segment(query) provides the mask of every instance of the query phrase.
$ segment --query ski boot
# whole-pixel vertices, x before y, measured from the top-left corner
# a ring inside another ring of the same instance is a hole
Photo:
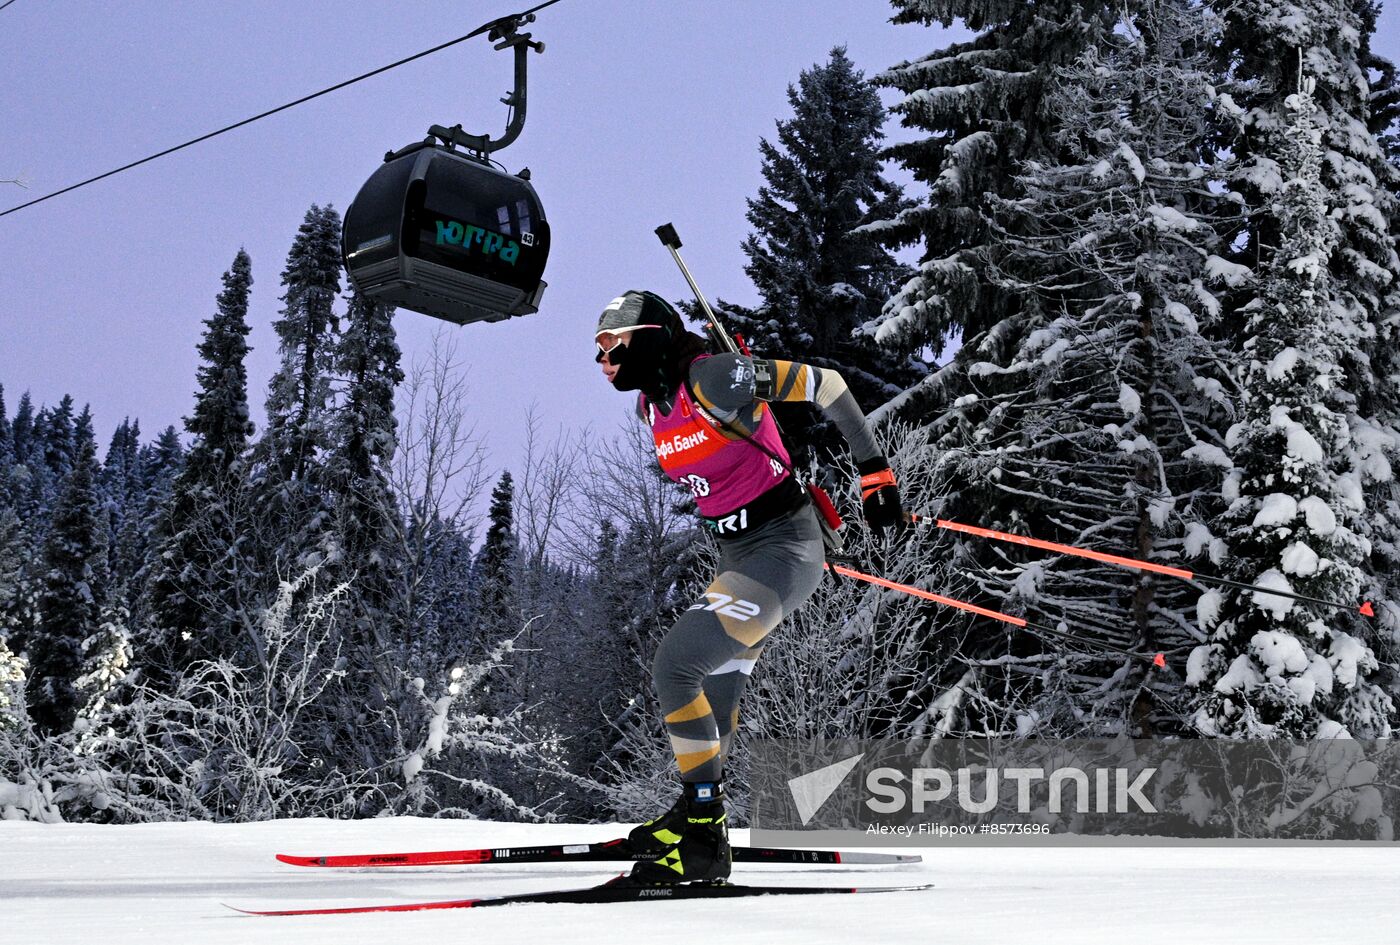
[[[667,811],[631,830],[627,837],[627,845],[635,854],[646,855],[658,854],[677,843],[685,828],[687,805],[686,794],[683,789],[676,800]]]
[[[672,885],[681,883],[725,881],[730,874],[732,858],[727,831],[722,782],[685,783],[683,796],[674,807],[661,817],[638,828],[632,833],[645,832],[640,842],[650,845],[646,852],[659,852],[657,859],[638,861],[629,875],[630,881],[647,885]]]

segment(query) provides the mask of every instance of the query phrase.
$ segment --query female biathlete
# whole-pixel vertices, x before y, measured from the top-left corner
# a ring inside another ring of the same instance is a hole
[[[639,391],[638,414],[651,428],[662,471],[693,491],[700,514],[719,539],[720,561],[716,578],[662,639],[653,660],[653,679],[683,784],[682,796],[668,812],[634,829],[627,840],[636,851],[657,857],[636,863],[631,875],[638,882],[658,884],[724,880],[731,870],[722,771],[738,719],[739,699],[770,632],[814,592],[823,573],[824,545],[816,510],[790,472],[790,462],[767,401],[814,401],[846,438],[861,473],[864,516],[879,531],[902,525],[903,518],[895,477],[873,438],[868,422],[838,372],[793,362],[755,359],[737,354],[710,355],[702,338],[685,330],[678,312],[659,295],[633,290],[612,301],[601,314],[596,331],[597,358],[608,381],[619,391]]]

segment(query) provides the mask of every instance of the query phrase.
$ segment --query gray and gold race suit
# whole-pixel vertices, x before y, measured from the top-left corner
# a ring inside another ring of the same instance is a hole
[[[690,783],[719,779],[738,721],[740,697],[771,631],[810,597],[820,582],[825,554],[821,530],[814,507],[800,497],[748,530],[720,535],[720,561],[716,578],[662,639],[653,661],[653,680],[682,779]],[[695,362],[687,379],[695,401],[717,420],[719,432],[734,440],[753,435],[762,421],[766,402],[807,401],[816,403],[842,432],[858,462],[880,454],[867,421],[838,372],[793,362],[756,360],[737,354],[722,354]],[[752,444],[733,443],[731,449],[759,449]]]

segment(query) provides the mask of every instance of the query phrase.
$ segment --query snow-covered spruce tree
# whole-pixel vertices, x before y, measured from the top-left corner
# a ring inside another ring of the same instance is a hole
[[[5,405],[3,384],[0,384],[0,508],[13,505],[13,498],[9,485],[16,460],[12,427]]]
[[[437,661],[420,670],[402,646],[404,560],[397,506],[387,478],[396,445],[395,389],[403,377],[390,308],[354,292],[350,300],[345,331],[338,340],[334,366],[347,388],[330,424],[329,437],[319,476],[332,512],[329,527],[319,538],[324,571],[347,590],[339,627],[343,660],[341,680],[334,692],[341,699],[342,720],[336,731],[341,740],[332,751],[336,757],[356,756],[382,759],[402,754],[404,747],[386,739],[392,727],[355,725],[354,718],[363,711],[388,711],[406,720],[416,717],[419,698],[403,686],[402,673],[439,675],[450,669],[448,654],[437,654]]]
[[[986,271],[991,284],[1022,307],[967,345],[943,372],[942,395],[952,401],[926,429],[933,452],[937,516],[1100,550],[1161,561],[1178,560],[1196,538],[1189,523],[1213,514],[1211,466],[1221,463],[1228,412],[1229,355],[1216,339],[1221,308],[1212,281],[1223,269],[1221,235],[1231,211],[1207,186],[1210,156],[1201,153],[1214,92],[1206,52],[1213,29],[1203,9],[1184,0],[1143,0],[1095,47],[1055,73],[1043,106],[1056,131],[1046,145],[1058,157],[1028,162],[1014,184],[1019,198],[993,198]],[[1191,639],[1183,588],[1065,555],[1024,564],[1026,555],[1002,544],[944,539],[944,558],[953,561],[943,583],[954,597],[979,601],[1064,629],[1080,643],[1044,639],[945,611],[937,617],[940,635],[965,625],[967,655],[982,660],[1009,654],[997,672],[978,674],[976,698],[964,699],[966,730],[1073,735],[1140,735],[1181,728],[1180,681],[1099,646],[1183,653]],[[945,695],[960,680],[938,679],[928,698]]]
[[[1232,579],[1327,600],[1358,601],[1366,581],[1367,541],[1359,532],[1367,509],[1362,488],[1365,455],[1345,412],[1352,402],[1343,365],[1355,335],[1355,313],[1331,273],[1332,257],[1342,251],[1341,227],[1329,207],[1331,194],[1322,178],[1325,145],[1311,80],[1300,79],[1301,88],[1285,100],[1292,120],[1275,128],[1271,139],[1279,180],[1273,209],[1280,244],[1260,271],[1256,298],[1248,307],[1241,416],[1226,438],[1234,464],[1225,482],[1225,497],[1233,501],[1214,527],[1230,546],[1224,574]],[[1194,725],[1203,734],[1231,737],[1389,737],[1396,705],[1373,680],[1378,664],[1367,639],[1372,633],[1360,615],[1266,594],[1210,591],[1200,602],[1201,623],[1211,627],[1210,638],[1191,653],[1188,678],[1200,694]]]
[[[992,238],[988,226],[990,198],[1015,195],[1015,178],[1023,162],[1053,158],[1057,120],[1045,103],[1054,71],[1099,42],[1112,23],[1116,5],[1102,0],[1059,0],[1030,4],[1017,0],[894,0],[896,24],[950,25],[958,20],[978,34],[914,61],[898,64],[874,78],[877,85],[895,88],[906,96],[892,108],[905,127],[925,133],[917,140],[892,146],[887,153],[931,190],[926,198],[892,218],[867,228],[891,246],[924,245],[917,273],[887,302],[881,315],[864,326],[881,343],[912,352],[927,346],[940,353],[951,339],[979,337],[1019,308],[1019,300],[982,279],[983,249]]]
[[[134,663],[129,611],[123,604],[114,601],[103,610],[99,627],[94,635],[83,641],[83,673],[75,682],[81,704],[78,715],[79,725],[84,728],[95,719],[100,719],[107,704],[131,678]]]
[[[1328,261],[1330,298],[1347,312],[1342,325],[1348,344],[1339,353],[1344,401],[1333,405],[1346,419],[1361,465],[1361,482],[1368,513],[1354,525],[1371,546],[1371,561],[1363,563],[1363,594],[1377,602],[1378,624],[1392,664],[1400,660],[1400,502],[1393,471],[1400,465],[1400,258],[1396,251],[1397,225],[1400,221],[1400,166],[1386,148],[1397,107],[1394,67],[1370,49],[1379,5],[1369,0],[1249,0],[1220,6],[1229,28],[1223,48],[1241,124],[1230,147],[1240,157],[1235,186],[1252,210],[1237,261],[1250,267],[1268,266],[1283,240],[1284,223],[1278,213],[1284,177],[1279,170],[1279,143],[1293,119],[1283,102],[1296,88],[1300,68],[1313,79],[1323,159],[1319,179],[1326,201],[1326,212],[1338,225],[1337,244]]]
[[[642,615],[634,612],[626,596],[633,566],[631,555],[611,518],[606,518],[596,525],[595,547],[589,569],[575,576],[569,596],[562,602],[569,610],[574,640],[561,641],[566,657],[552,674],[563,686],[550,697],[557,710],[556,726],[565,736],[562,750],[571,770],[589,773],[608,752],[615,739],[612,723],[645,686],[633,626]],[[577,812],[582,816],[595,818],[612,816],[604,798],[585,799]]]
[[[30,444],[32,440],[32,406],[26,393],[21,399],[14,422],[9,421],[0,396],[0,484],[0,639],[5,639],[16,654],[22,653],[38,618],[37,601],[38,566],[32,527],[22,517],[26,508],[25,498],[28,494]]]
[[[4,737],[4,733],[19,725],[18,713],[24,701],[24,693],[26,665],[23,659],[12,651],[6,644],[4,637],[0,633],[0,737]]]
[[[129,625],[135,634],[134,645],[138,653],[145,649],[145,629],[149,628],[149,599],[145,592],[146,578],[152,567],[161,522],[171,499],[174,481],[178,476],[184,462],[184,446],[175,427],[170,425],[152,442],[138,445],[136,464],[136,496],[123,533],[118,539],[119,554],[117,562],[130,561],[136,564],[134,576],[128,583],[125,595],[120,598],[130,610],[131,618]],[[114,586],[112,592],[121,596],[122,587]],[[125,572],[113,570],[117,575]]]
[[[106,529],[107,552],[112,594],[126,601],[139,592],[134,579],[143,564],[143,544],[140,540],[142,504],[140,465],[140,423],[126,417],[114,432],[105,457],[99,482],[99,492]]]
[[[184,425],[193,438],[154,537],[156,552],[146,576],[148,627],[141,663],[158,678],[172,679],[193,661],[245,655],[261,659],[263,644],[248,622],[250,552],[244,547],[248,439],[254,430],[249,418],[246,369],[249,294],[252,281],[250,257],[241,249],[223,278],[223,287],[198,349],[201,358],[195,407]]]
[[[336,369],[347,385],[343,403],[336,411],[322,475],[334,509],[333,526],[323,545],[326,563],[350,583],[351,615],[346,629],[365,653],[384,652],[396,635],[398,583],[402,568],[397,509],[387,476],[396,446],[395,389],[404,377],[392,322],[392,309],[355,292],[349,303],[346,329],[337,346]]]
[[[473,623],[474,589],[472,582],[472,567],[475,556],[473,535],[460,529],[456,522],[433,516],[419,530],[416,525],[407,548],[416,572],[411,584],[405,581],[404,608],[406,620],[401,629],[401,650],[411,666],[427,668],[466,657],[470,649],[466,637]]]
[[[0,478],[0,732],[17,722],[10,713],[13,706],[22,701],[26,665],[21,656],[7,644],[13,639],[18,644],[17,628],[23,607],[22,599],[29,594],[24,579],[25,573],[24,564],[27,559],[26,536],[6,487],[9,478],[4,476]],[[0,391],[0,424],[7,435],[10,430]],[[13,467],[12,438],[4,442],[12,449],[7,454],[10,462],[0,473],[7,474]]]
[[[74,466],[78,450],[73,397],[65,394],[57,408],[41,410],[36,420],[36,430],[42,430],[42,452],[44,462],[50,474],[55,493],[59,492]]]
[[[473,563],[473,621],[466,642],[468,648],[465,657],[473,660],[502,639],[514,639],[523,625],[516,586],[518,575],[518,545],[514,523],[514,488],[511,472],[504,471],[492,491],[488,526],[484,541]],[[493,686],[495,697],[489,703],[492,710],[509,711],[514,707],[515,693],[502,691],[502,683],[498,679]]]
[[[72,469],[75,452],[73,399],[65,394],[57,408],[41,407],[35,411],[27,394],[22,397],[13,427],[17,450],[24,470],[16,470],[15,482],[19,492],[17,503],[22,520],[28,525],[37,541],[42,541],[65,481]]]
[[[281,364],[270,383],[266,405],[267,423],[254,452],[256,468],[254,487],[258,517],[258,544],[264,557],[258,570],[265,575],[294,573],[321,560],[320,540],[330,526],[330,508],[320,476],[333,422],[332,380],[339,321],[333,306],[340,289],[339,215],[333,208],[311,206],[291,247],[282,276],[284,308],[274,327],[278,335]]]
[[[38,583],[39,569],[30,533],[14,508],[0,508],[0,639],[5,639],[14,652],[23,653],[30,635],[38,621]]]
[[[883,176],[879,153],[885,115],[876,90],[848,58],[844,47],[835,47],[827,62],[803,71],[787,93],[793,117],[778,120],[776,141],[760,140],[764,184],[748,203],[747,219],[754,228],[742,246],[748,261],[745,269],[763,301],[755,311],[724,303],[727,327],[744,335],[759,356],[797,360],[840,370],[862,407],[873,409],[923,376],[923,364],[878,348],[867,335],[852,336],[858,326],[878,316],[885,300],[912,274],[869,234],[855,234],[854,229],[871,221],[890,218],[913,204]],[[810,409],[778,409],[787,439],[798,463],[845,448],[837,432]]]
[[[29,506],[34,469],[35,417],[34,409],[29,392],[24,392],[19,400],[14,418],[9,424],[13,455],[13,463],[9,471],[8,483],[3,484],[8,488],[10,503],[19,510],[22,516],[28,516],[35,510]]]
[[[154,442],[141,447],[138,454],[138,464],[143,502],[149,514],[154,514],[169,498],[173,484],[183,465],[185,457],[185,449],[174,425],[167,427],[159,434]]]
[[[32,447],[33,439],[34,411],[31,397],[27,391],[18,400],[14,417],[8,424],[10,439],[13,450],[13,461],[20,464],[27,462]]]
[[[518,622],[518,609],[512,602],[511,590],[517,547],[514,524],[514,487],[511,472],[504,471],[493,488],[488,516],[489,523],[484,542],[477,556],[474,568],[478,600],[476,608],[478,624],[482,629],[476,636],[489,636],[491,630],[498,630],[510,622]]]
[[[49,735],[70,729],[80,705],[75,683],[82,671],[82,643],[97,631],[104,594],[105,546],[95,481],[98,471],[89,415],[85,411],[75,433],[76,455],[46,537],[42,557],[44,572],[39,598],[39,622],[27,645],[31,668],[27,685],[30,713],[37,729]]]

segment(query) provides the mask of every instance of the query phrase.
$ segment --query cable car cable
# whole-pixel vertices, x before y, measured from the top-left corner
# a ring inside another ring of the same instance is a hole
[[[366,73],[214,131],[86,180],[0,212],[0,218],[137,167],[278,113],[453,46],[490,29],[497,21],[493,21],[465,35]],[[516,16],[523,16],[561,1],[549,0],[543,4]],[[7,0],[6,7],[15,0]]]

